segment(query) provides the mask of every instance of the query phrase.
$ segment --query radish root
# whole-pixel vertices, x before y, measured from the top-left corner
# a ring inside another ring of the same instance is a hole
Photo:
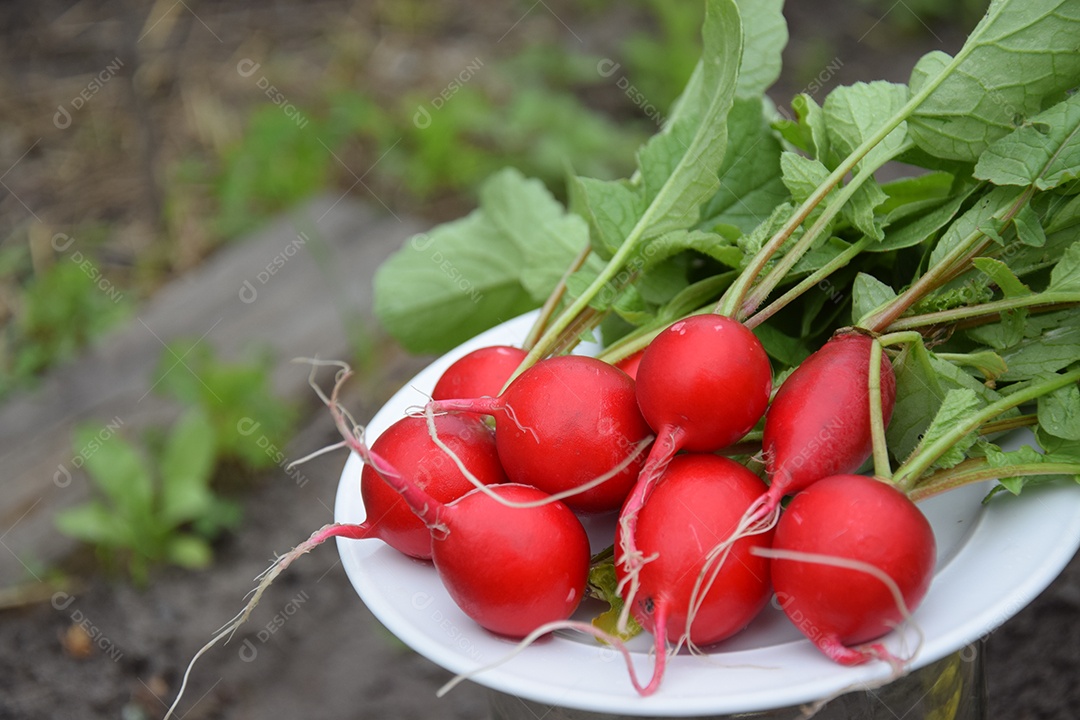
[[[652,435],[647,436],[636,444],[633,451],[609,471],[578,486],[551,495],[543,499],[529,502],[516,502],[505,499],[497,491],[497,486],[493,487],[484,484],[471,473],[460,458],[439,436],[434,421],[435,413],[430,405],[424,409],[424,414],[431,439],[452,461],[465,478],[479,490],[504,506],[515,508],[529,508],[541,506],[586,492],[620,474],[637,460],[648,448],[654,439]]]
[[[615,589],[625,600],[616,627],[621,634],[627,631],[629,615],[640,585],[639,574],[644,566],[659,556],[655,553],[647,558],[637,547],[636,540],[637,519],[650,494],[678,451],[683,441],[684,433],[677,428],[669,426],[661,429],[642,470],[619,516],[621,561],[626,573]]]
[[[901,657],[894,654],[878,642],[854,648],[849,648],[837,642],[833,643],[826,641],[826,646],[816,643],[830,658],[843,664],[857,664],[872,659],[880,659],[890,664],[896,678],[904,674],[905,668],[918,654],[924,642],[924,634],[909,610],[898,585],[890,576],[872,564],[849,558],[781,549],[754,547],[749,551],[756,555],[767,558],[819,564],[862,572],[870,575],[882,582],[889,591],[903,620],[915,633],[917,640],[915,647],[907,657]]]
[[[700,649],[696,647],[690,639],[691,628],[695,618],[728,558],[735,543],[744,538],[767,532],[777,525],[780,515],[780,505],[771,500],[767,492],[757,498],[747,509],[729,537],[712,548],[706,557],[691,594],[685,629],[676,648],[677,651],[685,641],[692,653],[701,654]]]
[[[588,623],[570,620],[561,620],[547,623],[537,628],[524,638],[506,655],[488,664],[457,675],[441,687],[436,693],[437,697],[442,697],[460,683],[482,673],[495,668],[511,660],[540,638],[555,631],[565,629],[578,631],[591,636],[611,646],[622,655],[627,666],[631,682],[636,691],[643,696],[653,694],[660,683],[654,669],[654,676],[648,685],[643,685],[640,681],[633,663],[632,655],[621,640]],[[662,675],[664,659],[657,658],[657,667]]]
[[[297,558],[305,554],[332,537],[363,538],[368,537],[369,528],[363,525],[347,524],[327,524],[286,554],[277,558],[272,565],[255,578],[259,583],[250,595],[250,599],[243,609],[214,635],[211,639],[197,651],[185,670],[177,696],[167,711],[164,720],[169,720],[184,695],[191,671],[200,657],[225,637],[226,644],[238,628],[245,623],[272,582]]]

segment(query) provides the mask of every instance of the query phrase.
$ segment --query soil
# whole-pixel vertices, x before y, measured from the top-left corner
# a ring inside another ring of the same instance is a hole
[[[167,0],[146,8],[135,2],[51,2],[2,4],[3,108],[11,121],[0,133],[6,193],[0,199],[3,235],[28,233],[48,239],[53,231],[33,231],[34,223],[52,228],[88,221],[111,221],[120,229],[102,263],[112,268],[128,266],[162,228],[162,165],[185,147],[209,141],[190,128],[174,132],[185,107],[208,63],[232,62],[249,48],[300,46],[340,18],[349,28],[360,27],[380,3],[342,2],[249,4],[179,2],[185,11],[172,16],[182,31],[164,35],[155,55],[136,43],[159,37],[152,20],[177,7]],[[253,484],[244,498],[244,531],[219,544],[213,567],[201,572],[158,570],[145,588],[99,574],[93,556],[74,555],[65,568],[78,585],[0,614],[0,720],[135,720],[160,717],[178,688],[186,662],[212,633],[238,611],[245,592],[271,559],[329,520],[343,457],[339,453],[312,461],[304,473],[312,481],[302,489],[278,473]],[[333,547],[323,547],[297,562],[266,594],[253,620],[228,643],[209,652],[195,669],[180,716],[190,720],[205,718],[486,718],[487,691],[467,682],[440,700],[433,693],[450,675],[403,646],[371,616],[350,586]],[[991,717],[995,720],[1070,720],[1080,713],[1080,563],[1076,561],[1036,600],[984,640]],[[928,37],[907,4],[831,2],[827,5],[790,3],[794,38],[785,59],[796,68],[781,81],[777,97],[818,85],[881,77],[902,81],[923,46],[954,47],[963,33],[935,23]],[[451,2],[438,12],[445,25],[411,36],[368,34],[382,48],[416,48],[423,41],[470,56],[469,42],[495,47],[506,27],[529,11],[545,20],[544,32],[561,32],[548,5]],[[104,86],[95,105],[116,110],[103,122],[66,133],[50,123],[58,105],[79,94],[89,79],[118,57],[125,61],[124,83]],[[352,399],[354,413],[365,417],[422,363],[414,358],[385,369],[380,391]],[[334,442],[333,429],[314,411],[299,445],[311,449]],[[206,249],[196,233],[170,260],[175,271],[200,260]],[[597,48],[609,43],[632,18],[597,26],[590,40]],[[882,13],[915,17],[914,31],[875,29]],[[419,15],[433,4],[418,1],[406,4]],[[804,68],[833,67],[827,78]],[[561,13],[568,3],[551,3]]]

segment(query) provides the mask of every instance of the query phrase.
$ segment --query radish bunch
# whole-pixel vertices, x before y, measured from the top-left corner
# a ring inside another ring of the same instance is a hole
[[[655,662],[651,680],[640,684],[628,659],[633,686],[644,696],[659,691],[670,653],[713,645],[741,631],[759,614],[775,589],[782,608],[827,657],[848,665],[876,658],[897,662],[879,644],[863,647],[907,619],[926,593],[933,568],[934,540],[925,519],[902,493],[876,480],[850,475],[870,453],[872,417],[868,379],[873,338],[860,334],[837,335],[789,376],[773,397],[771,365],[760,342],[746,326],[722,315],[691,315],[669,326],[641,353],[635,380],[616,366],[591,357],[571,355],[546,358],[514,375],[505,358],[521,356],[502,347],[475,352],[449,368],[423,414],[399,418],[368,447],[337,395],[349,372],[340,372],[332,394],[324,398],[346,446],[363,459],[360,488],[368,518],[360,524],[337,523],[322,528],[269,568],[245,610],[211,645],[244,621],[268,584],[296,558],[332,537],[384,542],[405,555],[430,563],[454,603],[486,632],[527,641],[559,627],[584,630],[622,649],[621,641],[572,617],[586,596],[592,549],[579,515],[607,514],[612,520],[613,564],[623,607],[618,629],[626,629],[630,615],[653,637]],[[714,453],[739,442],[757,426],[763,427],[764,473]],[[882,420],[887,421],[896,391],[889,362],[883,359],[879,368]],[[798,493],[774,530],[780,498]],[[908,539],[900,548],[889,547],[888,531]],[[467,389],[480,394],[466,398],[445,397]]]

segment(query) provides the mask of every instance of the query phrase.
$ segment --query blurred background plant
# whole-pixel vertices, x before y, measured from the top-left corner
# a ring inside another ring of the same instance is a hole
[[[91,545],[106,569],[126,573],[139,585],[145,584],[152,566],[167,563],[193,569],[207,566],[213,558],[211,543],[222,531],[235,527],[241,520],[240,504],[228,497],[244,487],[253,473],[283,463],[282,450],[295,428],[296,408],[273,395],[267,361],[224,362],[206,346],[187,340],[167,346],[154,373],[156,390],[178,402],[184,412],[171,427],[149,427],[140,438],[126,438],[108,426],[86,424],[76,430],[72,444],[74,456],[86,457],[84,465],[94,490],[92,500],[57,514],[56,521],[59,531]],[[176,368],[183,357],[184,370]]]

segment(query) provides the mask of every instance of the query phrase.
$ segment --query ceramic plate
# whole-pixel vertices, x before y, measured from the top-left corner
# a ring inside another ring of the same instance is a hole
[[[644,699],[632,689],[622,657],[587,638],[566,634],[542,640],[505,664],[475,676],[475,681],[496,690],[550,705],[623,715],[680,717],[766,710],[809,702],[889,677],[890,669],[882,662],[849,669],[832,663],[819,653],[775,607],[770,605],[743,633],[709,649],[706,658],[682,654],[670,660],[660,692]],[[986,486],[968,487],[920,504],[933,525],[938,543],[938,566],[929,593],[914,616],[925,638],[911,669],[931,663],[986,635],[1031,602],[1062,570],[1080,546],[1080,487],[1051,485],[1033,489],[1020,496],[981,506]],[[419,653],[454,673],[471,670],[504,657],[515,643],[488,634],[455,607],[430,564],[409,559],[378,542],[337,539],[345,570],[361,599],[389,630]],[[462,354],[489,344],[520,344],[532,321],[532,314],[509,321],[480,335],[432,363],[390,399],[366,427],[369,442],[412,407],[422,406],[440,374]],[[343,468],[334,511],[338,522],[360,522],[366,517],[359,491],[360,461],[352,454]],[[596,551],[610,543],[614,520],[595,517],[587,523]],[[647,678],[653,670],[647,639],[639,637],[632,646],[639,676]],[[896,653],[904,653],[915,644],[915,634],[909,630],[886,637],[885,644]],[[582,607],[579,616],[589,618],[596,607]]]

